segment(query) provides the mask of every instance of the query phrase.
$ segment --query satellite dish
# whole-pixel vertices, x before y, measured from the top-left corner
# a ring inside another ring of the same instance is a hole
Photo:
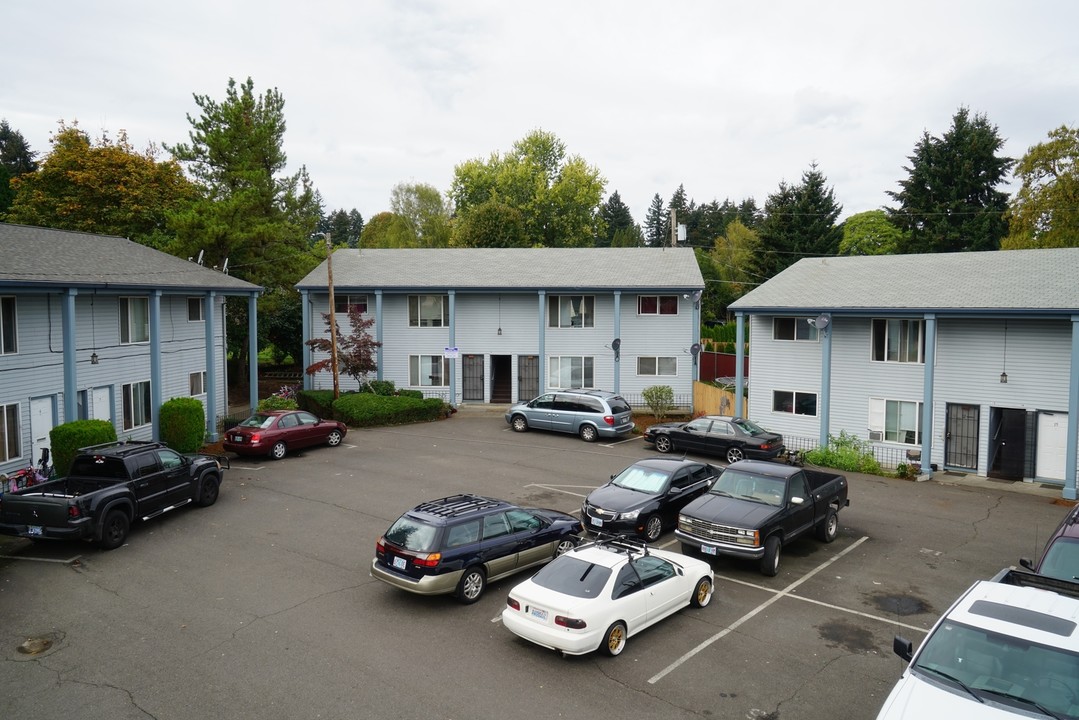
[[[694,302],[695,302],[699,301],[702,295],[702,291],[700,290],[695,290],[692,295]]]
[[[699,353],[701,349],[701,345],[698,343],[694,343],[690,348],[691,353],[695,356]]]
[[[814,325],[819,329],[824,329],[829,325],[830,321],[830,316],[826,314],[820,314],[814,321]]]
[[[617,352],[620,348],[620,338],[615,338],[611,343],[611,348]]]

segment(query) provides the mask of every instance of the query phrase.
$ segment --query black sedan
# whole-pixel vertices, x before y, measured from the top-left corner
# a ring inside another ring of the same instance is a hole
[[[644,436],[645,441],[653,444],[656,450],[665,453],[675,450],[686,452],[691,451],[722,456],[730,463],[745,459],[769,460],[781,455],[785,449],[782,435],[765,430],[746,418],[723,416],[702,416],[689,422],[656,424],[649,427]]]
[[[610,482],[592,491],[582,504],[582,519],[587,529],[595,533],[628,534],[640,535],[650,542],[657,540],[665,528],[674,527],[679,511],[688,503],[706,492],[723,470],[709,464],[681,459],[655,458],[638,461],[611,478]]]

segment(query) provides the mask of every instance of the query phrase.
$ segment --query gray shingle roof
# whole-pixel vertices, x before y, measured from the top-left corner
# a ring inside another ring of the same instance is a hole
[[[816,311],[901,310],[1050,311],[1065,312],[1079,310],[1079,248],[878,256],[853,256],[802,259],[732,304],[730,309],[751,312],[804,308]]]
[[[700,289],[704,283],[692,248],[584,248],[458,249],[341,249],[332,254],[334,287],[348,288],[493,290],[541,288],[546,289]],[[315,290],[327,287],[327,271],[325,262],[296,284],[297,288]]]
[[[160,288],[166,290],[215,290],[224,293],[248,293],[261,288],[245,281],[119,237],[0,223],[0,285],[29,285],[75,287]]]

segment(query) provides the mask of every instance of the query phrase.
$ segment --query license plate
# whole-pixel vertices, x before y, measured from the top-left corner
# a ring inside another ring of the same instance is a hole
[[[717,554],[717,549],[714,547],[706,545],[701,545],[701,552],[704,554],[716,556]]]
[[[532,616],[540,620],[546,621],[548,616],[548,612],[546,610],[537,608],[531,608],[530,612]]]
[[[602,519],[594,517],[590,517],[590,521],[593,526],[602,527],[604,522]]]
[[[407,562],[405,558],[399,557],[394,557],[392,563],[394,568],[398,569],[403,570],[407,569]]]
[[[27,526],[27,534],[30,536],[42,536],[42,526]]]
[[[243,436],[238,435],[234,435],[232,438],[233,441],[239,443],[243,441]]]

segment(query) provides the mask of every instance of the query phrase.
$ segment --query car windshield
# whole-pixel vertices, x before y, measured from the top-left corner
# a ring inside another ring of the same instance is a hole
[[[265,414],[254,414],[243,421],[238,425],[241,427],[267,428],[273,422],[274,416]]]
[[[1038,571],[1041,574],[1064,580],[1074,580],[1079,579],[1079,538],[1058,537],[1050,546],[1046,552]]]
[[[384,537],[386,541],[410,551],[419,552],[430,552],[435,550],[435,543],[438,527],[419,522],[407,516],[403,516],[394,523],[386,533]]]
[[[764,434],[768,432],[752,421],[745,419],[734,419],[732,424],[751,435]]]
[[[944,621],[925,643],[912,667],[936,677],[962,684],[970,693],[1006,702],[1008,698],[1027,704],[1036,704],[1062,717],[1075,718],[1075,703],[1079,695],[1079,654],[1059,648],[1038,644],[951,621]]]
[[[708,492],[715,494],[731,496],[752,501],[764,503],[778,507],[782,505],[785,488],[785,481],[781,478],[777,478],[750,474],[736,470],[727,469],[719,477]]]
[[[665,487],[669,477],[667,473],[659,470],[633,465],[623,471],[612,480],[612,485],[642,492],[655,493],[661,492]]]
[[[599,596],[611,574],[611,568],[591,563],[570,555],[565,555],[557,558],[537,572],[532,578],[532,582],[549,590],[580,598],[594,598]]]

